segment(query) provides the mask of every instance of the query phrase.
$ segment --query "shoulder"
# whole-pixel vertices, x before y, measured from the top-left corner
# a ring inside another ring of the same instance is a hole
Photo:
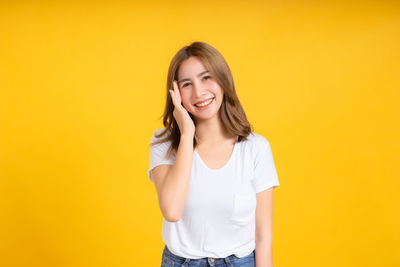
[[[162,128],[158,129],[154,132],[149,145],[150,147],[150,153],[151,157],[166,157],[170,152],[169,156],[175,157],[176,151],[174,150],[168,152],[171,147],[172,143],[172,141],[168,139],[169,135],[167,131],[164,135],[163,133],[165,132],[165,128]]]
[[[160,129],[156,129],[153,134],[153,137],[156,137],[154,136],[161,134],[164,130],[165,132],[165,128],[158,128]]]
[[[156,130],[155,130],[151,138],[151,144],[160,140],[165,139],[168,135],[168,133],[163,134],[165,135],[160,136],[160,134],[162,134],[165,130],[165,128],[160,128]]]
[[[240,153],[243,158],[249,161],[257,161],[258,158],[262,157],[262,155],[264,155],[270,151],[270,147],[269,142],[263,135],[253,132],[252,132],[247,136],[247,140],[243,140],[242,142],[243,142],[240,146]]]
[[[269,147],[269,141],[265,137],[260,134],[253,132],[251,132],[247,137],[247,141],[245,142],[249,143],[252,148],[257,150],[262,149]]]

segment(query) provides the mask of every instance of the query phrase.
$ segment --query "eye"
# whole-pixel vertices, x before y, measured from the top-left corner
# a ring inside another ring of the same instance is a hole
[[[189,83],[185,83],[185,85],[184,83],[182,87],[186,87],[184,86],[191,84]]]
[[[212,78],[209,76],[205,76],[202,78],[207,79]]]

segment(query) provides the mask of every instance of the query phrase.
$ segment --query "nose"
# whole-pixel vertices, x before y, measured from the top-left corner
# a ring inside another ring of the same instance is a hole
[[[195,83],[194,81],[193,88],[193,93],[196,98],[201,98],[203,94],[204,95],[206,94],[206,90],[205,85],[200,82],[201,81],[196,81]]]

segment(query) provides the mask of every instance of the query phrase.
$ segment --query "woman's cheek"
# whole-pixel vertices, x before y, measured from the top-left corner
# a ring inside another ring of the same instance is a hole
[[[190,105],[185,99],[184,101],[183,99],[182,104],[186,110],[189,110],[190,106]]]
[[[190,104],[188,96],[184,93],[181,93],[181,97],[182,103],[183,103],[185,107],[189,106],[189,102]]]

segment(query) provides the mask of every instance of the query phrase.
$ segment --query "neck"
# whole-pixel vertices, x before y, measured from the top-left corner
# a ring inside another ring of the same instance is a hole
[[[218,115],[206,120],[201,120],[197,119],[196,121],[195,138],[198,145],[216,145],[221,142],[226,141],[226,139],[231,137],[226,133],[224,128]]]

